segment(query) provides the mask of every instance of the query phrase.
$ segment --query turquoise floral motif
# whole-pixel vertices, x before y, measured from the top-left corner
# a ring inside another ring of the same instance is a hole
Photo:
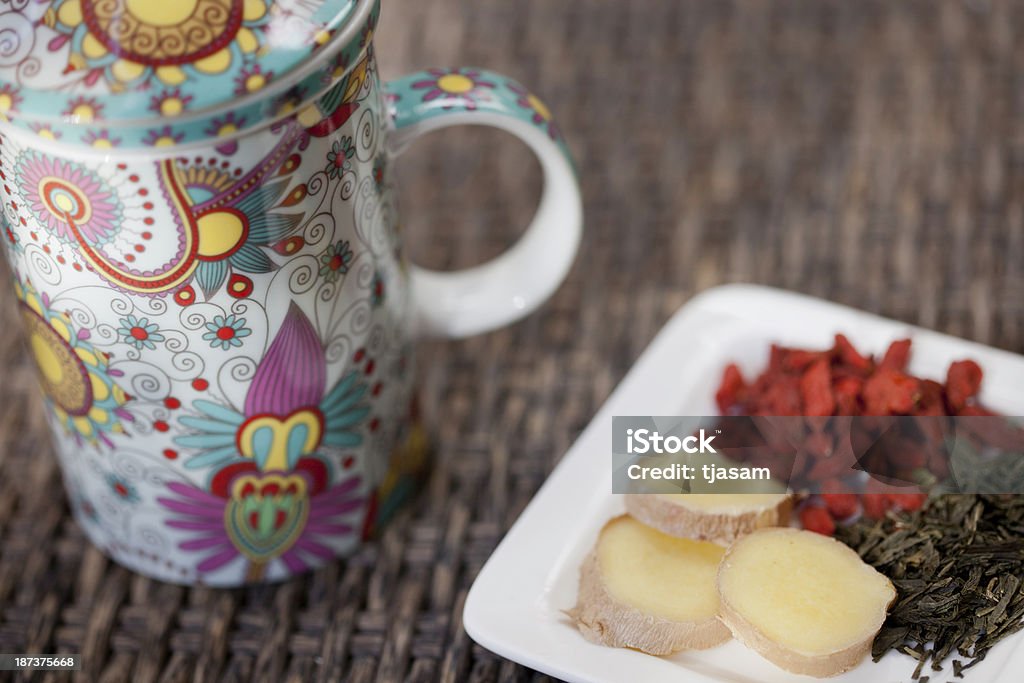
[[[542,131],[559,145],[567,157],[571,159],[560,131],[543,101],[516,81],[487,70],[475,68],[458,68],[454,69],[432,69],[408,75],[387,84],[386,101],[396,128],[401,129],[442,115],[463,112],[497,113],[529,124]]]
[[[212,320],[205,323],[206,332],[202,335],[203,339],[209,341],[212,348],[219,348],[223,350],[228,350],[233,347],[241,347],[244,339],[252,334],[252,330],[246,327],[246,319],[232,314],[227,316],[217,315]]]
[[[380,306],[384,303],[386,290],[384,278],[378,270],[374,274],[371,286],[371,305],[376,308]]]
[[[320,267],[319,274],[326,282],[333,282],[348,272],[350,264],[354,256],[347,240],[341,240],[327,247],[320,257]]]
[[[135,486],[125,478],[114,473],[108,473],[106,476],[107,483],[111,490],[118,499],[127,503],[137,503],[140,499],[139,495]]]
[[[386,169],[386,160],[385,155],[381,154],[376,157],[372,169],[372,175],[375,187],[380,192],[383,188],[385,183]]]
[[[337,178],[353,167],[351,161],[355,156],[356,151],[351,136],[342,136],[340,139],[333,142],[331,151],[327,153],[327,163],[324,171],[332,178]]]
[[[146,317],[139,318],[133,315],[128,315],[121,319],[117,333],[123,341],[132,345],[139,350],[147,349],[152,350],[156,348],[156,344],[165,341],[165,336],[159,332],[158,324],[150,322]]]

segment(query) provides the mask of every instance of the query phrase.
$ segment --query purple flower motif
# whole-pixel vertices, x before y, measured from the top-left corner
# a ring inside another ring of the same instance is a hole
[[[183,94],[180,88],[176,88],[169,90],[164,90],[150,98],[149,110],[161,115],[170,117],[179,115],[186,109],[193,99],[193,95]]]
[[[99,117],[104,107],[95,98],[87,97],[78,97],[70,100],[67,107],[62,113],[65,117],[73,119],[77,123],[89,123]]]
[[[264,71],[261,65],[256,64],[250,67],[241,69],[238,76],[235,79],[236,86],[234,92],[237,95],[245,95],[260,90],[274,78],[274,71]]]
[[[245,126],[246,121],[245,117],[236,115],[235,112],[230,112],[222,117],[217,117],[212,120],[210,125],[204,131],[207,135],[217,137],[232,137]],[[238,147],[237,139],[231,139],[216,147],[217,151],[226,155],[232,155],[237,151]]]
[[[300,308],[292,304],[278,332],[256,370],[241,409],[205,400],[197,400],[192,404],[199,414],[180,417],[180,422],[195,432],[173,439],[179,446],[200,450],[185,465],[190,469],[221,465],[242,459],[254,462],[260,472],[291,470],[299,460],[315,453],[320,447],[349,448],[361,445],[363,424],[371,410],[365,399],[369,388],[362,371],[351,369],[332,387],[327,387],[327,363],[324,350],[315,329]]]
[[[59,131],[55,131],[49,124],[39,123],[31,123],[28,127],[41,137],[52,140],[58,139],[62,137],[62,133]]]
[[[149,130],[145,138],[143,138],[143,143],[155,147],[173,146],[181,142],[185,138],[183,133],[175,133],[170,126],[163,126],[162,128]]]
[[[510,91],[518,95],[517,104],[531,113],[531,119],[534,124],[546,130],[553,140],[559,140],[562,134],[553,119],[550,111],[543,101],[519,84],[513,81],[507,81],[506,85]]]
[[[6,117],[6,115],[12,111],[16,111],[23,99],[17,87],[10,83],[3,83],[0,87],[0,118]]]
[[[99,132],[93,131],[89,131],[82,137],[83,141],[97,149],[107,149],[119,146],[122,140],[116,137],[111,137],[109,130],[104,130]]]
[[[294,574],[335,557],[340,545],[350,543],[358,528],[358,515],[362,512],[365,500],[360,493],[360,477],[352,476],[330,487],[327,466],[317,458],[302,458],[291,471],[261,472],[250,462],[230,464],[217,472],[211,480],[209,493],[189,484],[174,482],[167,484],[171,496],[158,498],[158,502],[172,514],[166,526],[188,533],[192,537],[178,544],[181,551],[203,555],[196,568],[199,573],[214,572],[242,559],[249,564],[248,577],[262,577],[271,564]]]
[[[481,74],[478,70],[463,68],[454,68],[450,69],[430,69],[426,72],[434,78],[413,82],[410,88],[427,91],[422,94],[422,102],[429,102],[440,99],[441,106],[445,109],[460,107],[471,110],[476,108],[478,100],[485,96],[485,89],[494,89],[497,85],[491,81],[482,80]]]

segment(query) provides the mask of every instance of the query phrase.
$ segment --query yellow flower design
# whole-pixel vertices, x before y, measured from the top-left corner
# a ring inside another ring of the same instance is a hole
[[[131,415],[122,407],[131,399],[113,379],[122,373],[110,367],[107,356],[93,347],[88,341],[90,334],[85,327],[76,331],[69,315],[51,310],[46,294],[42,295],[29,283],[16,282],[16,293],[20,301],[19,307],[30,350],[35,361],[45,398],[56,420],[80,442],[113,446],[109,434],[124,433],[123,420],[132,420]]]
[[[68,65],[70,69],[88,71],[94,80],[102,74],[114,92],[152,77],[168,87],[181,86],[192,75],[215,75],[224,73],[245,56],[256,53],[261,47],[256,28],[267,20],[268,0],[57,0],[43,18],[48,26],[64,36],[54,44],[59,48],[69,41]]]

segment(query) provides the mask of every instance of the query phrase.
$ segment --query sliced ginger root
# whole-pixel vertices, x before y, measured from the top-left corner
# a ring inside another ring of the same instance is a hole
[[[788,525],[794,496],[782,493],[716,494],[662,494],[630,494],[625,496],[627,511],[638,520],[671,536],[704,540],[726,544],[759,528]]]
[[[723,557],[718,575],[721,617],[736,638],[786,671],[820,677],[834,676],[855,667],[869,652],[874,638],[884,622],[888,608],[897,595],[892,583],[884,576],[862,561],[855,551],[831,538],[798,529],[776,528],[758,530],[736,541]]]
[[[610,646],[633,648],[653,655],[664,655],[687,649],[707,649],[729,640],[729,631],[718,618],[719,602],[715,586],[717,570],[725,549],[712,543],[672,537],[644,525],[625,514],[609,521],[602,529],[595,547],[581,567],[579,592],[576,606],[568,612],[583,635],[590,641]]]

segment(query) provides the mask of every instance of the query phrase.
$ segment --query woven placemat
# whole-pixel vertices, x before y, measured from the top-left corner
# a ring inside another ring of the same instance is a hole
[[[386,0],[377,49],[386,76],[427,65],[468,63],[508,72],[546,96],[579,161],[586,203],[586,236],[570,279],[543,311],[507,330],[461,342],[423,344],[419,356],[420,389],[438,458],[426,487],[376,541],[349,560],[287,584],[231,591],[181,588],[143,579],[111,563],[86,542],[67,510],[27,359],[17,338],[10,294],[0,304],[0,652],[79,652],[86,668],[75,680],[130,681],[498,681],[543,679],[472,644],[461,626],[462,605],[475,574],[548,473],[665,320],[695,292],[723,282],[748,281],[790,288],[1024,353],[1024,101],[1020,94],[1024,5],[992,2],[864,1],[702,2],[698,0],[434,0]],[[481,262],[514,240],[531,213],[539,185],[537,165],[522,148],[499,133],[444,132],[418,145],[400,164],[406,233],[417,261],[437,268]],[[38,675],[36,680],[66,680],[68,675]]]

